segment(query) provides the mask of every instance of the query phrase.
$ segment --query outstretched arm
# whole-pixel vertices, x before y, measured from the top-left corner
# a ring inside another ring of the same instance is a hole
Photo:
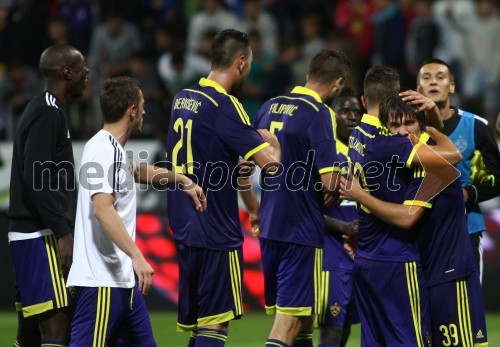
[[[197,211],[205,211],[207,208],[207,203],[205,195],[201,187],[197,185],[185,175],[176,173],[167,169],[144,163],[140,163],[137,167],[134,177],[137,183],[167,185],[180,184],[185,192],[190,196]]]
[[[458,163],[462,158],[460,151],[459,151],[448,137],[432,127],[426,127],[426,131],[433,139],[437,145],[431,146],[421,143],[420,143],[415,146],[419,146],[416,151],[416,155],[412,159],[412,164],[420,164],[425,167],[430,166],[449,166],[450,164],[454,165]]]
[[[340,188],[341,199],[353,200],[363,205],[370,210],[370,212],[387,223],[391,224],[404,229],[410,229],[419,219],[423,213],[423,208],[420,207],[412,208],[406,205],[390,203],[379,199],[366,192],[360,185],[358,179],[350,175],[349,180],[344,177],[341,177]]]

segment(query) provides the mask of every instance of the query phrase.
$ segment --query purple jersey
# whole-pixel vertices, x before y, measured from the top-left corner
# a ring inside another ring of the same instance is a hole
[[[351,134],[349,138],[349,149],[348,154],[351,167],[365,189],[371,194],[381,200],[398,204],[403,203],[408,185],[412,175],[410,167],[412,159],[416,151],[409,138],[399,135],[392,135],[387,128],[383,127],[377,117],[365,114],[362,119],[360,125]],[[365,206],[359,206],[359,230],[360,234],[357,253],[361,257],[372,260],[404,262],[419,260],[417,245],[417,233],[404,230],[383,221],[375,216]]]
[[[344,248],[344,241],[341,235],[336,233],[332,234],[327,233],[325,236],[324,248],[323,269],[326,270],[340,270],[352,272],[353,262]],[[339,206],[334,205],[330,207],[325,211],[327,216],[343,221],[348,222],[358,219],[358,214],[356,208],[356,203],[353,201],[343,200]],[[348,147],[337,138],[336,145],[337,154],[342,161],[343,162],[347,163],[347,157]]]
[[[426,204],[421,204],[427,209],[422,217],[413,228],[418,234],[418,243],[424,276],[428,287],[441,283],[451,281],[458,278],[466,277],[476,269],[473,253],[468,234],[463,194],[460,179],[453,182]],[[425,175],[417,173],[412,179],[407,192],[410,199],[415,196]],[[429,135],[425,134],[420,138],[425,141],[429,139]],[[412,204],[405,200],[404,204]]]
[[[291,93],[268,100],[260,109],[255,122],[255,128],[265,128],[276,134],[281,146],[281,169],[274,175],[263,173],[261,181],[262,192],[260,214],[260,223],[261,237],[269,239],[317,247],[323,247],[324,236],[323,195],[320,175],[329,172],[338,171],[340,162],[335,150],[334,127],[334,112],[322,102],[317,93],[305,87],[295,87]]]
[[[237,166],[240,155],[247,159],[268,145],[251,125],[248,117],[241,104],[235,97],[230,95],[216,82],[202,78],[197,85],[184,89],[174,97],[166,152],[167,158],[167,168],[186,175],[203,188],[207,197],[209,206],[206,212],[200,213],[194,209],[191,199],[179,189],[168,191],[168,210],[171,226],[176,240],[190,246],[194,246],[216,250],[230,250],[239,247],[243,241],[238,212],[237,193]]]

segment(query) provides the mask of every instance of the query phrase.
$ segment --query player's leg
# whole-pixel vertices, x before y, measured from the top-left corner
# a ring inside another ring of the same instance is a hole
[[[206,249],[199,249],[203,256],[199,264],[200,268],[200,279],[198,288],[199,310],[196,333],[197,333],[196,342],[195,346],[216,347],[224,346],[227,339],[229,321],[240,318],[243,314],[242,289],[242,268],[243,260],[241,247],[231,251],[218,251]]]
[[[431,338],[427,293],[419,263],[413,262],[402,263],[396,262],[383,262],[367,260],[358,256],[355,261],[354,272],[354,284],[357,303],[359,310],[362,329],[361,345],[370,347],[381,346],[401,347],[406,346],[428,346]]]
[[[9,233],[11,253],[12,252],[17,284],[21,301],[23,317],[21,321],[21,339],[24,339],[28,332],[33,330],[33,322],[30,318],[36,318],[41,336],[41,346],[57,345],[64,346],[69,344],[71,318],[72,314],[73,299],[66,288],[65,279],[60,266],[60,257],[56,238],[49,230],[35,233],[39,236],[29,239],[16,239],[16,233]],[[28,323],[25,319],[29,319]]]
[[[182,331],[191,333],[187,347],[194,347],[196,342],[197,335],[196,331],[198,312],[198,283],[200,272],[197,259],[200,255],[197,248],[192,248],[176,241],[176,249],[178,258],[179,274],[179,293],[178,310],[177,331],[182,332]]]
[[[475,346],[488,346],[486,331],[485,316],[481,290],[477,273],[473,273],[466,278],[462,278],[436,285],[429,288],[429,298],[433,336],[433,345],[438,346],[458,346],[462,347]]]
[[[16,299],[15,306],[18,317],[18,324],[16,340],[14,343],[14,347],[27,347],[40,346],[41,342],[41,338],[40,331],[37,318],[35,317],[24,318],[22,311],[22,305],[18,286],[16,285]]]
[[[120,329],[126,316],[130,309],[132,288],[91,287],[76,287],[77,299],[75,312],[71,328],[71,339],[70,346],[76,347],[85,346],[105,347],[106,346],[115,346]]]
[[[118,347],[131,347],[135,346],[148,347],[156,347],[151,324],[146,304],[143,296],[138,289],[138,286],[136,282],[135,288],[131,291],[129,301],[129,306],[127,314],[120,327],[116,345]]]
[[[316,248],[294,244],[261,239],[261,246],[263,257],[263,262],[272,262],[271,258],[279,254],[276,281],[277,294],[276,299],[276,311],[275,322],[269,336],[268,345],[279,343],[283,346],[291,345],[299,333],[306,334],[312,333],[312,328],[315,299],[315,282],[320,276],[315,277],[315,270],[321,271],[321,252]]]
[[[475,260],[478,268],[478,276],[480,280],[480,283],[482,283],[483,267],[483,257],[482,236],[482,232],[477,232],[469,235],[473,251],[474,257]]]
[[[320,343],[318,347],[332,347],[345,346],[347,342],[350,332],[350,324],[355,323],[357,314],[352,314],[352,310],[357,308],[352,304],[353,300],[353,295],[352,272],[339,271],[323,271],[329,275],[326,278],[325,291],[327,294],[325,297],[326,302],[323,312],[320,316],[322,320],[320,335]]]

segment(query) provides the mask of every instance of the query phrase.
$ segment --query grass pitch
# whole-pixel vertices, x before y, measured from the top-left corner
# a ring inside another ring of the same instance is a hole
[[[231,322],[229,336],[226,347],[262,347],[266,340],[272,325],[273,317],[265,315],[265,312],[254,312],[246,314],[241,320]],[[180,333],[176,331],[176,312],[162,312],[152,311],[150,314],[156,341],[159,347],[186,347],[189,336],[189,333]],[[0,312],[0,347],[8,347],[13,345],[17,325],[17,321],[15,313],[7,312]],[[487,316],[487,322],[489,347],[500,346],[500,313],[489,313]],[[359,325],[353,327],[348,347],[359,347],[360,332]],[[314,344],[317,345],[318,341],[317,331],[315,331]]]

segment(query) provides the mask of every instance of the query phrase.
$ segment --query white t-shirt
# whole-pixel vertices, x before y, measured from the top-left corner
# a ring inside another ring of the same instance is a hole
[[[110,133],[101,129],[97,134],[88,141],[84,148],[79,175],[79,190],[75,229],[73,262],[68,277],[67,286],[132,288],[135,284],[134,274],[131,259],[109,239],[93,213],[93,207],[92,196],[97,193],[114,194],[116,199],[114,206],[131,238],[135,240],[136,228],[136,190],[133,176],[134,168],[133,158],[127,158],[127,153]]]

